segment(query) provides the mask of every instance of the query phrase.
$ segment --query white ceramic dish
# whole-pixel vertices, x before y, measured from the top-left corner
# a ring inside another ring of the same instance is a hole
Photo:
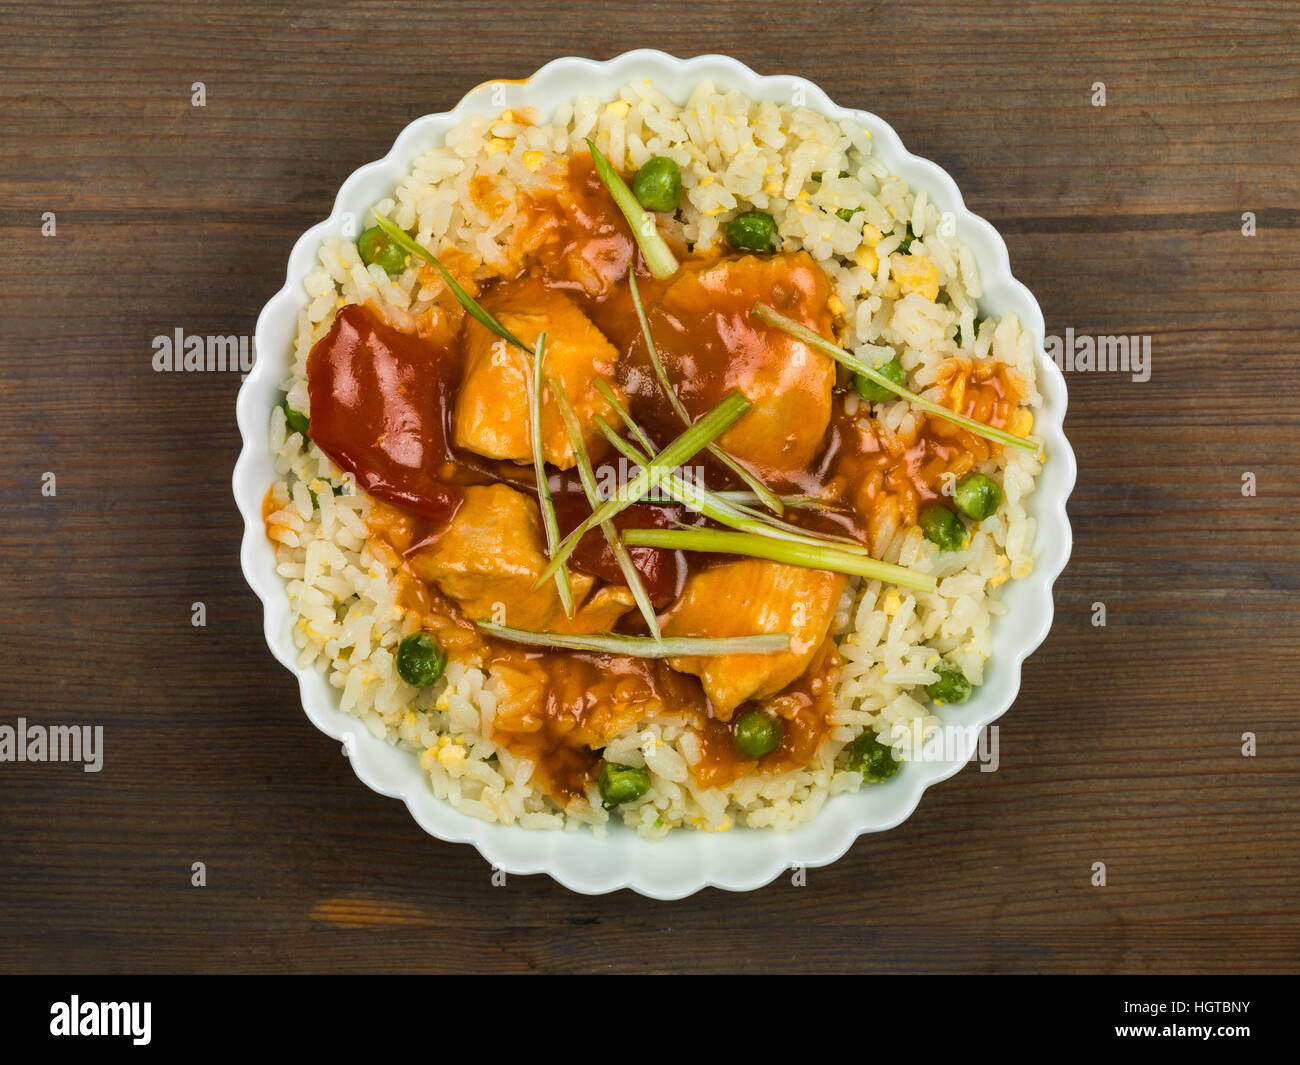
[[[292,350],[297,313],[307,300],[302,286],[323,237],[342,234],[348,214],[359,220],[371,204],[389,193],[420,151],[437,142],[453,125],[473,113],[493,113],[520,102],[518,83],[489,82],[474,89],[450,113],[422,116],[403,129],[386,158],[359,168],[343,183],[329,218],[307,231],[291,250],[285,286],[265,305],[256,325],[257,360],[238,396],[237,415],[244,446],[233,475],[234,494],[246,524],[240,557],[247,581],[263,602],[266,639],[275,657],[298,677],[303,707],[316,727],[343,743],[359,779],[378,793],[402,799],[422,828],[444,841],[472,843],[490,864],[512,874],[545,873],[576,892],[601,893],[625,887],[658,899],[681,898],[708,885],[738,891],[755,889],[795,866],[822,866],[839,858],[860,834],[891,829],[910,815],[927,787],[956,773],[971,756],[976,731],[1004,714],[1018,693],[1021,663],[1045,638],[1053,617],[1052,583],[1068,559],[1072,543],[1065,505],[1075,479],[1074,457],[1062,429],[1067,394],[1062,373],[1040,350],[1045,323],[1033,295],[1011,276],[1006,247],[992,226],[967,212],[954,181],[935,164],[907,153],[892,128],[874,114],[837,107],[819,88],[798,76],[761,76],[729,57],[710,55],[681,60],[658,51],[640,50],[603,62],[568,57],[548,63],[526,83],[526,101],[544,121],[557,105],[580,94],[607,96],[634,79],[648,78],[679,103],[702,78],[757,99],[799,103],[834,119],[850,119],[872,133],[875,154],[892,170],[956,217],[957,231],[975,252],[986,289],[980,305],[987,314],[1014,311],[1039,343],[1038,383],[1044,402],[1034,427],[1044,440],[1047,460],[1028,506],[1038,521],[1036,568],[1029,577],[1003,586],[1007,615],[996,620],[985,682],[966,704],[945,708],[945,723],[966,726],[968,740],[951,761],[910,762],[890,781],[831,799],[813,821],[787,833],[742,829],[720,834],[682,830],[653,842],[614,827],[604,839],[588,833],[533,831],[479,822],[435,798],[413,755],[387,745],[338,708],[337,693],[315,669],[297,669],[290,607],[262,521],[260,504],[275,475],[267,441],[269,420]]]

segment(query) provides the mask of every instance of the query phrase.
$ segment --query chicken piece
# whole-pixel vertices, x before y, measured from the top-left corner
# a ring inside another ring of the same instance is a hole
[[[558,379],[582,429],[584,445],[592,452],[603,442],[592,426],[597,414],[612,422],[612,409],[594,388],[595,379],[603,378],[612,384],[619,353],[568,297],[535,284],[520,285],[488,302],[488,309],[506,329],[531,348],[541,332],[547,333],[543,374]],[[454,436],[458,446],[490,458],[527,463],[532,462],[531,425],[529,405],[532,358],[514,345],[490,332],[474,319],[466,321],[466,363],[454,414]],[[566,429],[553,398],[544,390],[542,400],[542,447],[545,461],[561,469],[571,468],[577,461]]]
[[[409,558],[411,569],[421,580],[435,584],[471,619],[490,619],[518,628],[550,632],[591,633],[608,631],[635,602],[629,590],[609,585],[592,594],[596,581],[585,573],[569,573],[576,610],[574,618],[566,618],[553,580],[533,591],[532,585],[547,563],[539,509],[531,498],[505,485],[466,487],[463,502],[447,528],[428,546],[414,551]]]
[[[830,422],[835,363],[827,356],[751,315],[752,306],[759,300],[824,336],[830,336],[829,283],[823,271],[805,252],[760,258],[752,256],[724,260],[698,269],[687,268],[670,284],[651,318],[652,332],[669,376],[693,417],[704,415],[732,389],[739,389],[754,406],[718,440],[719,445],[762,475],[787,476],[810,465],[820,451]]]
[[[716,565],[689,577],[681,597],[660,621],[664,636],[726,637],[779,632],[789,633],[792,641],[789,653],[678,657],[668,660],[672,668],[699,676],[718,719],[729,721],[736,707],[747,701],[776,694],[803,674],[828,632],[847,579],[841,574],[750,559]]]

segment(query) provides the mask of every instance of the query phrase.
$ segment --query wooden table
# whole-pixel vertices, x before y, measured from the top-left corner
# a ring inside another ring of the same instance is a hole
[[[0,764],[0,967],[6,970],[976,971],[1295,970],[1300,953],[1297,557],[1299,553],[1297,369],[1300,22],[1295,4],[1249,2],[1108,4],[640,3],[596,19],[543,3],[363,3],[327,13],[293,4],[173,2],[159,5],[0,4],[0,218],[4,240],[0,382],[4,520],[0,524],[0,671],[10,682],[1,721],[102,723],[105,767],[95,775],[70,765]],[[1001,727],[998,772],[967,771],[934,789],[900,829],[860,840],[838,864],[740,896],[709,890],[671,905],[623,893],[587,899],[538,876],[494,888],[476,851],[426,838],[400,805],[358,784],[337,746],[303,719],[293,681],[263,646],[260,606],[242,581],[229,476],[239,445],[232,413],[239,375],[154,373],[152,338],[163,333],[249,334],[298,234],[327,214],[339,184],[417,115],[448,109],[467,88],[492,77],[523,77],[554,55],[608,56],[648,43],[678,54],[726,51],[764,73],[801,72],[844,104],[874,110],[957,179],[969,205],[1004,233],[1016,273],[1040,299],[1051,333],[1150,335],[1151,377],[1074,372],[1067,428],[1079,458],[1074,558],[1057,586],[1057,620]],[[207,887],[191,887],[191,863],[206,862]],[[206,628],[191,625],[193,603],[205,603]],[[191,106],[194,82],[205,83],[206,107]],[[1243,472],[1255,474],[1257,495],[1242,496]]]

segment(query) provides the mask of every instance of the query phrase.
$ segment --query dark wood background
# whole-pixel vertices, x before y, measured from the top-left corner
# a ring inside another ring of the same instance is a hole
[[[1223,971],[1300,969],[1297,611],[1300,303],[1300,11],[1294,3],[693,3],[356,3],[338,7],[175,0],[162,5],[0,4],[0,409],[0,674],[6,679],[1,722],[102,723],[106,766],[95,776],[70,765],[0,764],[0,968],[12,971],[486,970],[491,971]],[[327,214],[344,177],[385,152],[402,126],[491,77],[519,78],[565,53],[605,58],[636,46],[730,53],[763,73],[800,72],[841,103],[873,110],[956,178],[970,206],[1005,234],[1015,272],[1040,299],[1051,332],[1152,335],[1152,378],[1074,373],[1067,428],[1079,458],[1074,558],[1057,586],[1057,621],[1002,726],[999,772],[967,771],[932,790],[902,828],[862,839],[836,865],[741,896],[710,890],[669,905],[625,893],[587,899],[538,876],[494,888],[476,851],[425,837],[400,804],[371,793],[301,713],[294,683],[263,646],[260,608],[238,570],[240,523],[230,495],[238,375],[153,373],[151,339],[159,333],[250,333],[299,233]],[[208,886],[190,887],[192,862],[206,862]],[[192,602],[206,603],[207,627],[191,627]],[[206,108],[190,106],[194,81],[206,83]],[[1256,474],[1258,496],[1242,497],[1242,472]],[[1107,627],[1091,625],[1093,602],[1106,603]],[[40,495],[44,472],[57,474],[57,496]],[[40,234],[45,211],[56,212],[57,236]],[[1257,756],[1241,756],[1243,732],[1257,736]],[[1255,212],[1258,235],[1241,234],[1245,211]],[[1090,883],[1097,861],[1107,864],[1107,886]],[[1108,105],[1090,105],[1099,80]]]

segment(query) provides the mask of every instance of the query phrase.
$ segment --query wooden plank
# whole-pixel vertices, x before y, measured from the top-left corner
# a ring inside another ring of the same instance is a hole
[[[102,722],[108,749],[101,774],[55,765],[0,765],[0,966],[9,971],[168,970],[813,971],[1294,971],[1300,958],[1296,562],[1300,539],[1296,228],[1300,17],[1288,3],[1072,4],[791,5],[647,3],[595,24],[549,3],[361,4],[344,10],[184,0],[167,4],[1,6],[0,167],[0,393],[6,476],[0,481],[0,664],[10,681],[4,719]],[[903,827],[861,840],[836,865],[740,897],[712,890],[669,906],[627,894],[584,899],[543,878],[513,878],[497,889],[475,851],[426,838],[400,806],[360,786],[336,745],[304,721],[293,682],[262,647],[260,609],[238,573],[239,522],[226,486],[238,446],[232,413],[239,375],[153,373],[151,339],[162,332],[249,334],[298,234],[327,214],[339,184],[358,165],[382,155],[407,120],[448,107],[482,79],[525,76],[554,54],[610,55],[647,42],[679,54],[726,50],[763,72],[796,71],[893,123],[910,149],[948,168],[971,207],[1003,231],[1017,275],[1039,296],[1050,333],[1150,335],[1151,378],[1073,372],[1067,428],[1079,457],[1074,559],[1056,587],[1058,619],[999,730],[999,771],[968,770],[930,792]],[[208,863],[209,887],[189,886],[191,862]],[[58,237],[40,236],[41,212],[56,212]],[[190,627],[192,602],[206,603],[207,628]],[[57,497],[39,495],[43,472],[58,474]],[[207,107],[189,106],[193,81],[206,83]],[[1244,732],[1257,736],[1258,757],[1240,756]],[[1091,106],[1093,82],[1106,82],[1107,106]],[[1107,863],[1107,887],[1089,882],[1096,861]],[[1258,236],[1241,235],[1244,211],[1255,212]],[[1257,497],[1240,494],[1245,471],[1258,477]],[[1107,626],[1090,623],[1097,601],[1107,604]]]

